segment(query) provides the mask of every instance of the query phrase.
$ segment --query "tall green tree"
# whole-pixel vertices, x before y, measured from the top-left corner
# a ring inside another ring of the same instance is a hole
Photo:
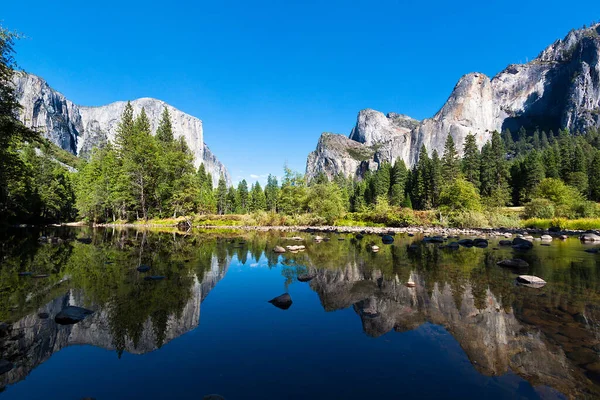
[[[458,153],[456,149],[454,140],[452,135],[448,134],[445,144],[443,156],[442,161],[442,173],[445,183],[449,184],[460,175],[460,159]]]
[[[405,193],[408,175],[408,171],[405,164],[403,160],[399,158],[396,161],[391,171],[390,202],[391,205],[398,206],[402,205],[405,199]]]
[[[464,176],[466,180],[473,184],[478,190],[480,186],[480,171],[481,155],[477,146],[475,135],[469,133],[466,137],[463,152],[463,158],[461,164],[463,176]]]

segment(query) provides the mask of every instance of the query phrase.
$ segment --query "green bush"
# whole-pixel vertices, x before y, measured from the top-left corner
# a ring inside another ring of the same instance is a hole
[[[440,194],[440,209],[448,211],[481,211],[482,208],[480,196],[475,186],[470,182],[462,178],[456,178],[453,183],[445,187]]]
[[[544,219],[553,218],[555,215],[555,207],[553,202],[547,199],[543,198],[536,198],[530,202],[525,205],[524,214],[523,214],[525,218],[539,218]]]
[[[489,223],[488,219],[485,214],[479,211],[461,211],[453,213],[449,216],[449,222],[452,227],[461,228],[485,228],[489,227]]]

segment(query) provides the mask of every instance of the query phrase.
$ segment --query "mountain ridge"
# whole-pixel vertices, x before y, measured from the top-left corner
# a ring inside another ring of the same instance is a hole
[[[461,155],[466,135],[474,133],[479,148],[489,141],[493,132],[508,129],[515,131],[523,127],[529,130],[538,128],[555,130],[567,128],[574,131],[582,131],[600,125],[600,23],[589,27],[571,31],[562,39],[557,40],[539,53],[538,57],[525,64],[510,64],[492,78],[480,72],[473,72],[463,75],[440,110],[431,117],[420,121],[404,116],[409,121],[418,122],[417,126],[396,127],[389,115],[402,115],[391,113],[385,114],[371,109],[360,110],[356,124],[347,138],[363,147],[362,153],[372,152],[370,159],[355,158],[342,163],[336,158],[348,153],[342,140],[320,140],[316,150],[310,153],[307,159],[306,174],[310,180],[322,172],[331,179],[338,174],[359,177],[367,170],[375,170],[384,162],[392,163],[400,158],[410,167],[416,164],[420,148],[424,145],[430,155],[436,150],[441,156],[447,136],[451,134]],[[333,147],[327,147],[325,143],[331,143]]]
[[[17,98],[22,108],[18,118],[28,127],[42,130],[42,134],[53,143],[75,155],[85,157],[90,154],[91,150],[108,142],[114,142],[116,130],[127,101],[116,101],[102,106],[81,106],[74,103],[61,93],[53,88],[42,78],[36,75],[18,71],[13,78]],[[227,169],[215,156],[204,142],[203,124],[201,120],[176,108],[161,100],[149,97],[144,97],[130,101],[136,115],[144,108],[149,118],[152,131],[155,135],[164,107],[168,109],[172,120],[174,137],[184,137],[194,157],[194,164],[197,168],[201,163],[205,163],[205,169],[211,174],[215,187],[222,174],[226,180],[227,184],[231,186],[231,178]]]

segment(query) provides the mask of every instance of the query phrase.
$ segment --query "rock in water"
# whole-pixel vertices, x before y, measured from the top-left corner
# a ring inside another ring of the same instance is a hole
[[[542,235],[541,238],[542,241],[552,241],[553,239],[553,237],[549,235]]]
[[[533,248],[533,244],[531,241],[521,238],[515,238],[512,243],[512,247],[517,250],[528,250],[532,248]]]
[[[269,301],[269,303],[270,303],[277,307],[281,309],[286,310],[290,308],[292,304],[292,300],[290,295],[287,293],[285,293]]]
[[[154,276],[148,276],[144,277],[144,280],[149,281],[157,281],[166,279],[166,277],[164,276],[152,275]]]
[[[380,250],[379,246],[374,245],[372,246],[371,247],[371,251],[374,252],[378,252]]]
[[[470,239],[462,239],[458,241],[458,244],[465,247],[469,247],[467,248],[474,246],[474,241]]]
[[[222,396],[217,394],[211,394],[203,397],[203,400],[224,400],[226,399]]]
[[[150,267],[146,265],[141,265],[137,267],[137,271],[140,272],[148,272],[150,269]]]
[[[487,248],[488,246],[488,242],[486,239],[480,238],[476,238],[478,239],[474,239],[473,244],[475,247],[482,248]]]
[[[524,284],[531,287],[542,287],[546,285],[546,281],[538,277],[529,275],[521,275],[517,277],[517,282],[521,284]]]
[[[513,268],[525,268],[529,267],[529,264],[525,261],[521,259],[508,259],[497,262],[497,265],[504,267]]]
[[[300,274],[302,275],[298,275],[297,279],[301,282],[308,282],[312,280],[317,275],[313,274]]]
[[[510,240],[500,240],[499,243],[500,246],[512,246],[513,244],[514,243]]]
[[[2,359],[0,361],[0,375],[1,375],[13,369],[13,364],[6,360]]]
[[[593,242],[600,241],[600,236],[596,234],[592,233],[587,233],[580,236],[580,240],[584,242]]]
[[[382,240],[383,244],[391,244],[395,241],[394,240],[393,236],[387,234],[382,236]]]
[[[40,312],[42,313],[38,313],[38,318],[42,319],[46,319],[49,318],[49,314],[45,312]]]
[[[584,251],[589,253],[596,254],[600,253],[600,248],[588,248],[590,249],[585,249]]]
[[[280,246],[275,246],[273,250],[273,252],[278,253],[285,253],[286,251],[286,249]]]
[[[57,314],[55,318],[55,322],[62,325],[68,325],[77,323],[81,321],[93,313],[93,311],[83,308],[75,306],[68,306],[62,310]]]

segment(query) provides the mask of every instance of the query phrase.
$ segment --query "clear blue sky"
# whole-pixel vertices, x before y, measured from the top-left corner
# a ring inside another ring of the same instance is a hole
[[[229,169],[235,181],[273,173],[280,176],[285,161],[295,170],[304,171],[306,155],[314,149],[321,131],[349,134],[359,110],[366,108],[403,113],[419,119],[430,117],[442,106],[458,79],[467,72],[480,71],[492,77],[510,63],[526,62],[569,30],[600,19],[600,1],[526,1],[508,4],[496,1],[421,1],[412,3],[396,1],[288,1],[200,1],[196,2],[102,1],[11,1],[2,5],[1,24],[28,37],[16,45],[18,63],[27,71],[39,75],[77,104],[96,105],[142,97],[156,97],[204,121],[205,142]]]

